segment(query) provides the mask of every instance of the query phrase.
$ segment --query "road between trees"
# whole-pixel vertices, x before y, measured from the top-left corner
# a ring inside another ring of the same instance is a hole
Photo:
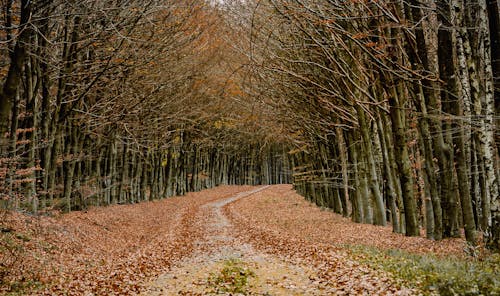
[[[195,242],[195,252],[171,270],[154,281],[143,295],[195,295],[228,294],[261,295],[324,295],[329,294],[319,281],[315,280],[317,276],[314,269],[304,264],[299,265],[288,262],[272,254],[268,254],[255,250],[250,243],[243,242],[236,237],[233,225],[236,221],[230,221],[223,212],[223,208],[229,204],[259,192],[269,189],[269,185],[248,191],[244,191],[231,197],[208,203],[201,207],[196,219],[206,226],[206,231],[202,240]]]
[[[245,191],[231,197],[217,200],[203,205],[196,216],[196,221],[207,227],[201,241],[196,241],[193,253],[168,272],[158,278],[150,284],[147,292],[141,295],[211,295],[215,294],[234,295],[298,295],[373,294],[371,293],[407,295],[412,294],[411,290],[393,285],[388,278],[378,275],[368,269],[350,261],[342,251],[334,249],[323,250],[319,247],[313,250],[307,248],[303,249],[296,242],[288,241],[286,237],[272,237],[272,233],[262,229],[259,231],[248,217],[243,217],[246,213],[232,203],[256,196],[260,198],[290,191],[290,186],[264,186],[249,191]],[[273,204],[267,203],[269,209],[251,213],[251,216],[256,218],[268,211],[273,212]],[[244,208],[251,210],[256,208],[245,204]],[[277,208],[274,212],[279,216],[282,209]],[[272,225],[274,220],[266,220]]]

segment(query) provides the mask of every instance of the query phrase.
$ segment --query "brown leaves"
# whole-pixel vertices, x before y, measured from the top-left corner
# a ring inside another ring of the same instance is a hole
[[[13,254],[23,259],[16,265],[10,263],[9,273],[0,286],[0,293],[12,290],[13,284],[38,282],[44,285],[43,290],[36,290],[34,286],[26,287],[23,292],[39,295],[128,295],[140,293],[150,279],[168,271],[174,263],[191,254],[196,247],[198,251],[211,251],[208,245],[193,245],[208,235],[206,229],[213,217],[204,205],[212,201],[233,196],[252,187],[222,187],[165,200],[129,205],[120,205],[92,209],[87,212],[74,212],[56,217],[31,217],[12,212],[2,219],[2,228],[10,231],[0,233],[2,246],[7,246],[18,253]],[[293,191],[289,185],[278,185],[244,198],[224,208],[226,216],[230,217],[239,238],[250,243],[257,249],[275,255],[283,260],[302,266],[311,266],[317,273],[317,278],[311,279],[331,294],[406,294],[414,292],[400,287],[384,274],[373,270],[350,259],[345,244],[367,245],[379,248],[401,248],[411,252],[432,252],[440,254],[461,253],[462,240],[450,240],[435,242],[420,238],[410,238],[392,233],[389,227],[355,224],[346,219],[311,205]]]
[[[349,219],[322,209],[304,200],[304,198],[294,192],[289,185],[278,185],[263,193],[259,193],[239,202],[234,209],[244,217],[252,217],[252,221],[260,225],[265,220],[273,223],[264,224],[268,228],[272,226],[273,231],[301,237],[312,243],[320,243],[340,246],[346,244],[371,246],[383,249],[401,249],[415,253],[435,253],[445,255],[453,254],[458,256],[463,253],[463,239],[448,239],[437,242],[420,237],[407,237],[392,232],[391,226],[384,227],[365,224],[355,224]],[[258,213],[259,215],[250,215],[250,213]]]
[[[38,295],[84,295],[90,293],[97,295],[129,295],[139,293],[143,288],[143,283],[150,278],[167,271],[174,262],[189,254],[193,248],[193,242],[204,234],[194,228],[195,215],[202,204],[221,197],[235,194],[246,187],[229,187],[225,186],[199,193],[190,193],[183,197],[175,197],[164,200],[131,205],[120,205],[92,209],[87,212],[74,212],[54,218],[48,217],[37,218],[10,212],[10,219],[4,219],[5,223],[17,233],[30,237],[29,241],[16,240],[24,258],[22,265],[16,266],[17,270],[12,270],[9,282],[0,283],[0,293],[12,290],[12,284],[22,281],[42,282],[45,286],[43,290],[36,290],[34,286],[31,293]]]
[[[460,254],[463,240],[449,240],[441,242],[430,241],[423,238],[407,237],[392,233],[390,227],[383,227],[361,224],[356,224],[345,218],[319,208],[307,202],[300,196],[293,191],[289,185],[279,185],[253,195],[227,207],[226,212],[232,219],[237,228],[241,238],[251,243],[259,249],[302,264],[315,266],[319,271],[319,280],[336,294],[396,294],[400,295],[411,294],[416,292],[397,286],[385,273],[377,272],[350,259],[345,245],[366,245],[384,249],[399,248],[418,253],[429,252],[444,254]]]

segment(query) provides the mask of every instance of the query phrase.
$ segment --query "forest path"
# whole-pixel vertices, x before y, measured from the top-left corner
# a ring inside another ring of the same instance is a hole
[[[227,295],[368,295],[414,295],[419,293],[401,286],[389,275],[360,262],[350,246],[365,246],[382,250],[399,249],[414,253],[457,254],[462,253],[463,240],[431,241],[421,237],[406,237],[391,232],[391,228],[352,223],[349,219],[320,208],[306,200],[295,192],[291,185],[261,186],[224,186],[157,201],[92,208],[87,211],[73,212],[52,217],[35,217],[13,212],[6,218],[5,226],[13,230],[5,236],[15,244],[14,255],[23,260],[14,261],[8,278],[14,285],[24,280],[41,284],[28,286],[22,294],[27,295]],[[0,294],[13,289],[4,283],[0,288]]]
[[[240,199],[265,190],[271,186],[264,186],[248,191],[242,192],[231,197],[207,203],[199,208],[194,224],[204,228],[205,232],[203,239],[196,242],[192,255],[176,264],[169,272],[162,275],[148,285],[148,290],[141,295],[211,295],[215,294],[248,295],[332,295],[314,279],[318,277],[310,266],[294,264],[282,260],[275,256],[257,251],[249,244],[235,237],[235,230],[232,223],[224,213],[223,208],[227,205]]]

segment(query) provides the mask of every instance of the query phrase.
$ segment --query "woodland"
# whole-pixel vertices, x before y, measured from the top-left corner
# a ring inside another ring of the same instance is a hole
[[[465,238],[467,254],[482,248],[493,254],[500,252],[500,12],[500,0],[395,0],[381,1],[359,0],[217,0],[0,0],[0,224],[2,236],[13,232],[8,221],[14,213],[32,217],[44,217],[101,207],[150,202],[226,185],[253,185],[292,184],[295,191],[311,203],[358,223],[392,227],[390,231],[409,237],[422,237],[447,247],[448,239]],[[11,246],[2,241],[2,253]],[[0,277],[8,268],[2,263]]]

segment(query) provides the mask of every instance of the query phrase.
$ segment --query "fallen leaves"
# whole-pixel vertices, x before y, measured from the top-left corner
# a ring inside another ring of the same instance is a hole
[[[384,227],[365,224],[357,224],[348,219],[327,210],[323,210],[308,202],[304,198],[293,191],[290,185],[277,185],[265,191],[251,196],[229,207],[232,213],[243,219],[249,219],[255,224],[274,232],[302,238],[313,243],[320,243],[338,246],[353,245],[362,245],[385,249],[400,249],[414,253],[431,253],[449,256],[450,255],[463,256],[464,239],[446,239],[439,241],[434,241],[421,237],[407,237],[400,234],[393,233],[390,226]]]
[[[5,227],[12,227],[14,234],[29,237],[30,241],[16,240],[16,247],[22,250],[23,262],[11,270],[0,286],[0,293],[17,289],[20,283],[30,282],[44,285],[41,290],[38,285],[26,286],[24,292],[39,295],[130,295],[139,293],[143,288],[144,281],[167,271],[172,264],[192,251],[194,242],[203,235],[203,230],[195,227],[195,217],[200,206],[213,200],[234,195],[251,187],[237,187],[223,186],[197,193],[190,193],[185,196],[132,205],[118,205],[102,208],[95,208],[85,212],[74,212],[56,217],[34,217],[11,212],[4,220]],[[2,233],[2,241],[6,236]]]
[[[236,226],[239,237],[243,240],[249,242],[261,251],[279,256],[294,263],[314,266],[318,271],[319,280],[333,293],[337,295],[365,294],[388,295],[412,295],[418,292],[400,286],[386,274],[380,271],[376,271],[353,260],[349,254],[348,245],[364,245],[385,249],[400,248],[412,252],[439,252],[443,254],[460,253],[463,241],[458,239],[441,242],[435,242],[420,238],[412,238],[392,233],[390,227],[383,227],[353,223],[349,220],[328,211],[323,210],[309,203],[293,191],[290,185],[278,185],[229,205],[225,208],[225,212],[231,219]]]
[[[289,185],[277,185],[243,198],[238,194],[256,188],[248,186],[225,186],[160,201],[92,209],[87,212],[74,212],[54,217],[35,217],[9,212],[0,228],[10,230],[0,232],[2,247],[10,247],[21,260],[12,265],[0,286],[0,293],[12,291],[16,286],[27,294],[46,295],[135,295],[144,290],[147,282],[158,276],[169,272],[176,262],[192,255],[193,250],[210,253],[214,249],[214,245],[202,243],[207,237],[221,235],[218,231],[211,233],[209,225],[223,230],[231,224],[232,235],[237,237],[237,241],[250,243],[255,249],[290,263],[290,266],[308,266],[314,269],[314,276],[311,280],[318,289],[317,295],[346,294],[412,294],[416,292],[397,285],[391,278],[351,259],[347,245],[365,245],[383,249],[399,248],[416,253],[460,254],[464,242],[458,239],[435,242],[420,238],[411,238],[392,233],[389,227],[355,224],[344,218],[311,205],[293,191]],[[229,218],[232,223],[228,224],[218,211],[209,210],[206,204],[222,202],[224,216]],[[224,200],[230,197],[229,201],[240,199],[225,206]],[[8,254],[2,249],[2,256]]]

